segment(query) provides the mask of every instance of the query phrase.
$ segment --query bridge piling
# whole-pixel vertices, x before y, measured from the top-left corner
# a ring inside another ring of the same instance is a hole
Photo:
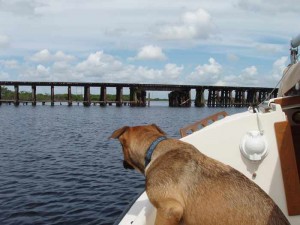
[[[230,100],[230,106],[232,107],[234,104],[233,91],[235,90],[231,89],[230,92],[229,96]]]
[[[212,90],[210,89],[208,89],[208,93],[207,106],[210,107],[211,107],[211,102]]]
[[[231,91],[230,89],[226,91],[225,106],[226,107],[231,107],[232,106],[231,102],[232,94],[232,89]]]
[[[190,90],[181,90],[179,91],[173,91],[169,93],[169,106],[172,107],[190,107],[191,105],[191,95]]]
[[[147,94],[145,90],[141,90],[140,94],[141,96],[140,95],[140,100],[139,105],[143,107],[147,106],[146,105],[146,98]]]
[[[136,106],[137,102],[137,88],[135,87],[130,87],[130,106]]]
[[[204,93],[205,89],[203,88],[199,88],[201,89],[196,89],[196,94],[195,103],[195,107],[203,107],[205,106],[205,102]]]
[[[221,105],[221,98],[220,93],[221,91],[220,90],[216,90],[216,107],[220,107]]]
[[[243,107],[247,106],[245,101],[246,99],[245,89],[244,91],[243,89],[242,94],[242,107]]]
[[[36,85],[32,85],[32,106],[36,106]]]
[[[51,106],[54,106],[55,100],[54,89],[54,85],[51,85]]]
[[[117,87],[116,88],[116,106],[121,107],[123,102],[123,87],[119,86]]]
[[[14,86],[15,91],[14,100],[14,104],[15,106],[19,106],[19,86],[17,85]]]
[[[107,91],[105,86],[101,86],[100,89],[100,106],[106,106],[107,104],[107,100],[106,91]]]
[[[85,85],[84,88],[84,98],[83,105],[87,107],[91,105],[90,91],[90,87],[89,85]]]
[[[68,85],[68,106],[72,106],[72,96],[71,87],[72,86]]]
[[[247,106],[246,102],[245,101],[245,90],[238,88],[240,89],[236,89],[235,92],[235,98],[234,103],[235,107],[242,107]]]
[[[130,90],[130,106],[134,107],[136,106],[141,107],[145,107],[147,103],[146,99],[146,95],[147,95],[146,91],[138,88],[136,87],[131,87]]]
[[[252,105],[256,105],[256,90],[254,89],[252,90],[248,90],[247,93],[246,103],[249,105],[254,104]]]
[[[225,104],[227,108],[226,101],[226,95],[225,90],[221,90],[220,103],[219,107],[220,106],[225,106]]]
[[[218,90],[216,88],[212,87],[208,89],[209,93],[208,95],[207,106],[210,107],[215,107],[219,106],[219,97]]]
[[[213,90],[212,94],[213,92],[212,97],[212,107],[216,107],[218,102],[218,91],[214,89]]]
[[[221,92],[220,105],[218,106],[225,107],[230,107],[231,105],[231,92],[233,91],[226,89],[222,89]]]

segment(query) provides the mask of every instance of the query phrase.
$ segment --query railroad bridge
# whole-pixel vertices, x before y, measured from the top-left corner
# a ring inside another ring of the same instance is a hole
[[[212,107],[243,107],[260,103],[268,97],[276,97],[278,90],[276,89],[260,87],[247,87],[225,86],[214,86],[192,85],[159,84],[118,83],[99,83],[77,82],[38,82],[16,81],[0,81],[0,104],[5,103],[12,103],[16,106],[23,102],[23,103],[35,105],[38,103],[36,89],[38,87],[46,86],[50,88],[51,96],[50,103],[52,106],[56,103],[55,96],[55,87],[66,87],[68,96],[67,99],[67,103],[70,107],[73,103],[72,96],[72,87],[84,87],[83,100],[83,105],[87,106],[99,104],[101,106],[105,106],[108,104],[116,104],[116,106],[121,106],[127,104],[131,106],[147,106],[147,91],[169,91],[169,107],[190,107],[192,103],[191,94],[191,90],[195,90],[196,92],[194,103],[196,107],[201,107],[205,106]],[[2,99],[1,90],[1,86],[14,86],[14,99]],[[20,86],[27,86],[31,87],[32,92],[30,100],[20,100],[19,95],[19,90]],[[116,96],[115,101],[108,101],[106,96],[107,88],[115,88],[116,92]],[[99,88],[99,97],[97,101],[91,101],[91,95],[90,91],[91,87]],[[130,92],[130,101],[123,101],[123,88],[129,88]],[[41,104],[45,104],[44,100]]]

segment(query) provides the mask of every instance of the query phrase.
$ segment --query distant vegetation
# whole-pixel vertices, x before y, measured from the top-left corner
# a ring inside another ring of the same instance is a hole
[[[2,86],[1,89],[1,98],[7,100],[13,100],[15,95],[14,91],[9,90],[5,87]],[[32,98],[32,94],[31,92],[21,91],[19,93],[19,99],[22,101],[26,101],[26,100],[30,101]],[[49,94],[36,94],[36,100],[39,101],[50,101],[51,99],[51,95]],[[68,94],[55,94],[55,100],[58,101],[67,101],[68,99]],[[72,94],[72,101],[83,101],[83,96],[81,95]],[[116,96],[115,95],[107,94],[107,101],[115,101]],[[91,94],[90,97],[91,97],[91,101],[99,101],[99,95],[95,95]],[[129,101],[129,95],[123,95],[123,100],[125,101]]]
[[[14,91],[8,90],[8,88],[6,87],[1,86],[1,99],[6,100],[13,100],[15,95]],[[19,97],[20,101],[31,101],[32,99],[32,92],[20,91],[19,93]],[[50,101],[51,99],[51,95],[49,94],[36,94],[36,100],[39,101]],[[55,94],[55,101],[67,101],[68,99],[68,94]],[[72,101],[83,101],[83,96],[78,94],[72,94]],[[107,97],[107,101],[115,101],[116,97],[116,95],[108,94],[105,96]],[[91,101],[99,101],[99,95],[95,95],[91,94],[90,97],[91,97]],[[129,101],[131,96],[127,95],[123,95],[123,101]],[[163,99],[155,98],[150,100],[155,101],[163,101],[168,99]]]

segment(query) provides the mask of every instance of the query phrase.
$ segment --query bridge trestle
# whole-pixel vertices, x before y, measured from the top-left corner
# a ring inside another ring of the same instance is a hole
[[[245,107],[251,105],[256,105],[268,98],[275,98],[277,95],[278,89],[254,87],[241,87],[219,86],[184,85],[152,84],[139,84],[105,83],[86,83],[64,82],[24,82],[0,81],[0,105],[3,103],[13,104],[17,107],[21,102],[27,105],[30,101],[34,106],[38,102],[37,97],[36,88],[40,86],[50,86],[50,100],[39,100],[44,106],[48,101],[53,107],[55,104],[55,87],[60,86],[67,86],[67,99],[64,101],[71,107],[73,103],[71,87],[83,87],[84,91],[82,105],[87,106],[99,104],[101,106],[112,105],[121,106],[127,104],[131,106],[139,106],[143,107],[147,105],[147,98],[146,100],[147,91],[169,91],[169,107],[189,107],[192,105],[191,92],[194,88],[196,92],[194,103],[195,107],[202,107],[206,106],[211,107]],[[32,91],[30,100],[20,99],[19,90],[19,86],[31,86]],[[13,99],[3,99],[3,88],[1,86],[14,86],[14,92]],[[107,87],[116,87],[116,96],[114,101],[107,101]],[[100,88],[98,100],[91,100],[91,87],[96,87]],[[130,96],[129,102],[123,99],[123,88],[129,88]],[[76,104],[80,104],[78,100]]]

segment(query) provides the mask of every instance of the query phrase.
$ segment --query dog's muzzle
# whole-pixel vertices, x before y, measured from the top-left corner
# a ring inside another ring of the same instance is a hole
[[[124,160],[123,161],[123,166],[125,169],[129,169],[134,170],[134,167],[133,167],[128,163]]]

